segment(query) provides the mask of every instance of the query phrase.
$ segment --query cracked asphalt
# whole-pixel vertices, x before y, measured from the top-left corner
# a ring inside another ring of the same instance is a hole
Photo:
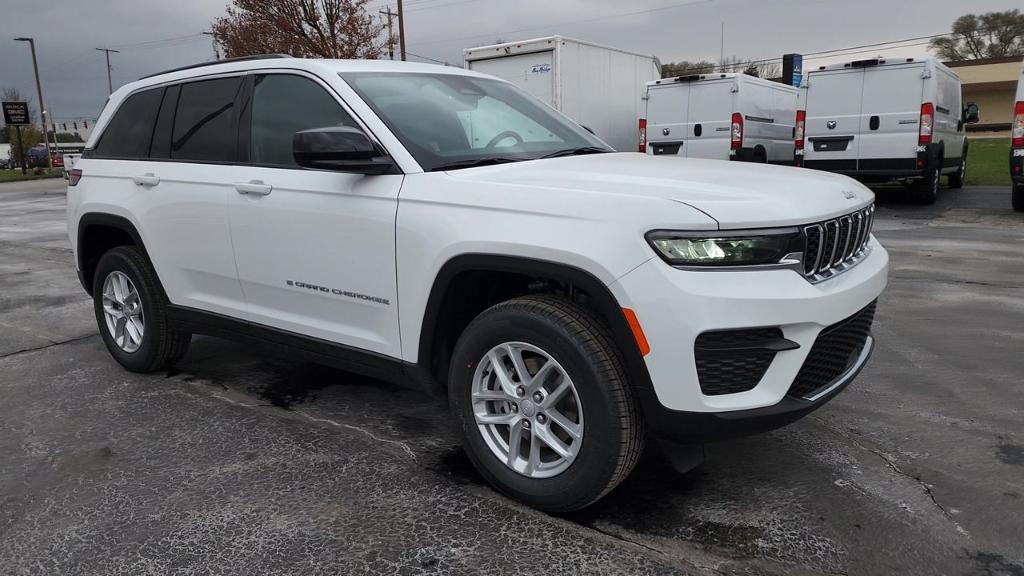
[[[879,574],[1024,575],[1024,215],[1010,212],[1008,188],[974,188],[944,192],[933,208],[904,204],[898,189],[880,190],[876,233],[892,254],[891,286],[880,301],[875,327],[878,348],[870,365],[850,388],[812,416],[774,433],[707,446],[708,462],[681,476],[655,457],[646,457],[630,479],[594,508],[561,518],[539,513],[503,498],[485,486],[458,448],[441,399],[222,340],[197,337],[187,357],[171,372],[142,376],[124,372],[109,358],[98,335],[89,301],[77,282],[65,233],[63,180],[0,185],[0,574]]]

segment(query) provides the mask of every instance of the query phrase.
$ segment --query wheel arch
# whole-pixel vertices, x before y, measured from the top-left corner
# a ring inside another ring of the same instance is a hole
[[[77,226],[77,245],[76,255],[80,281],[88,294],[93,295],[93,277],[97,264],[104,253],[117,246],[135,246],[141,250],[148,263],[153,266],[144,242],[135,225],[126,217],[114,214],[98,212],[90,212],[82,215]],[[162,286],[157,278],[159,291],[166,297]]]
[[[419,337],[417,366],[422,374],[430,376],[438,393],[444,390],[442,383],[446,380],[448,355],[443,354],[444,348],[454,346],[440,337],[454,305],[448,296],[466,274],[505,274],[530,279],[534,282],[550,281],[581,291],[588,297],[588,308],[597,313],[610,329],[614,342],[621,352],[631,387],[651,388],[650,376],[631,329],[619,303],[607,286],[591,273],[581,268],[561,263],[524,257],[479,253],[454,256],[440,268],[434,279],[425,308]],[[465,326],[458,329],[459,335]]]

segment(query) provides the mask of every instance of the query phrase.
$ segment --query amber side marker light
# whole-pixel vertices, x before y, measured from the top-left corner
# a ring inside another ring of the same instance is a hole
[[[650,351],[650,346],[645,336],[635,313],[632,309],[626,308],[622,308],[623,313],[631,330],[642,356],[646,356]]]

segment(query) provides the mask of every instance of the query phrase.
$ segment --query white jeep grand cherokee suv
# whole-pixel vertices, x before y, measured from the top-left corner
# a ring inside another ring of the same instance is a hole
[[[468,454],[483,476],[500,490],[543,510],[577,510],[598,500],[627,477],[648,436],[687,445],[779,427],[821,406],[855,377],[873,348],[870,330],[876,299],[885,287],[889,256],[871,235],[873,194],[847,177],[788,168],[616,153],[588,132],[505,81],[459,69],[406,63],[254,57],[162,73],[124,86],[112,95],[68,183],[68,227],[82,284],[93,297],[100,332],[113,357],[130,371],[157,371],[183,356],[194,333],[242,338],[374,377],[413,384],[448,395]]]

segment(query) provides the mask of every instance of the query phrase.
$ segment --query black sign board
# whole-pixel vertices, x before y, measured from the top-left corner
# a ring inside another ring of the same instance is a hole
[[[783,58],[783,83],[799,87],[801,83],[803,75],[802,71],[803,61],[802,55],[798,54],[786,54]]]
[[[24,102],[2,102],[4,122],[8,125],[30,125],[28,104]]]

